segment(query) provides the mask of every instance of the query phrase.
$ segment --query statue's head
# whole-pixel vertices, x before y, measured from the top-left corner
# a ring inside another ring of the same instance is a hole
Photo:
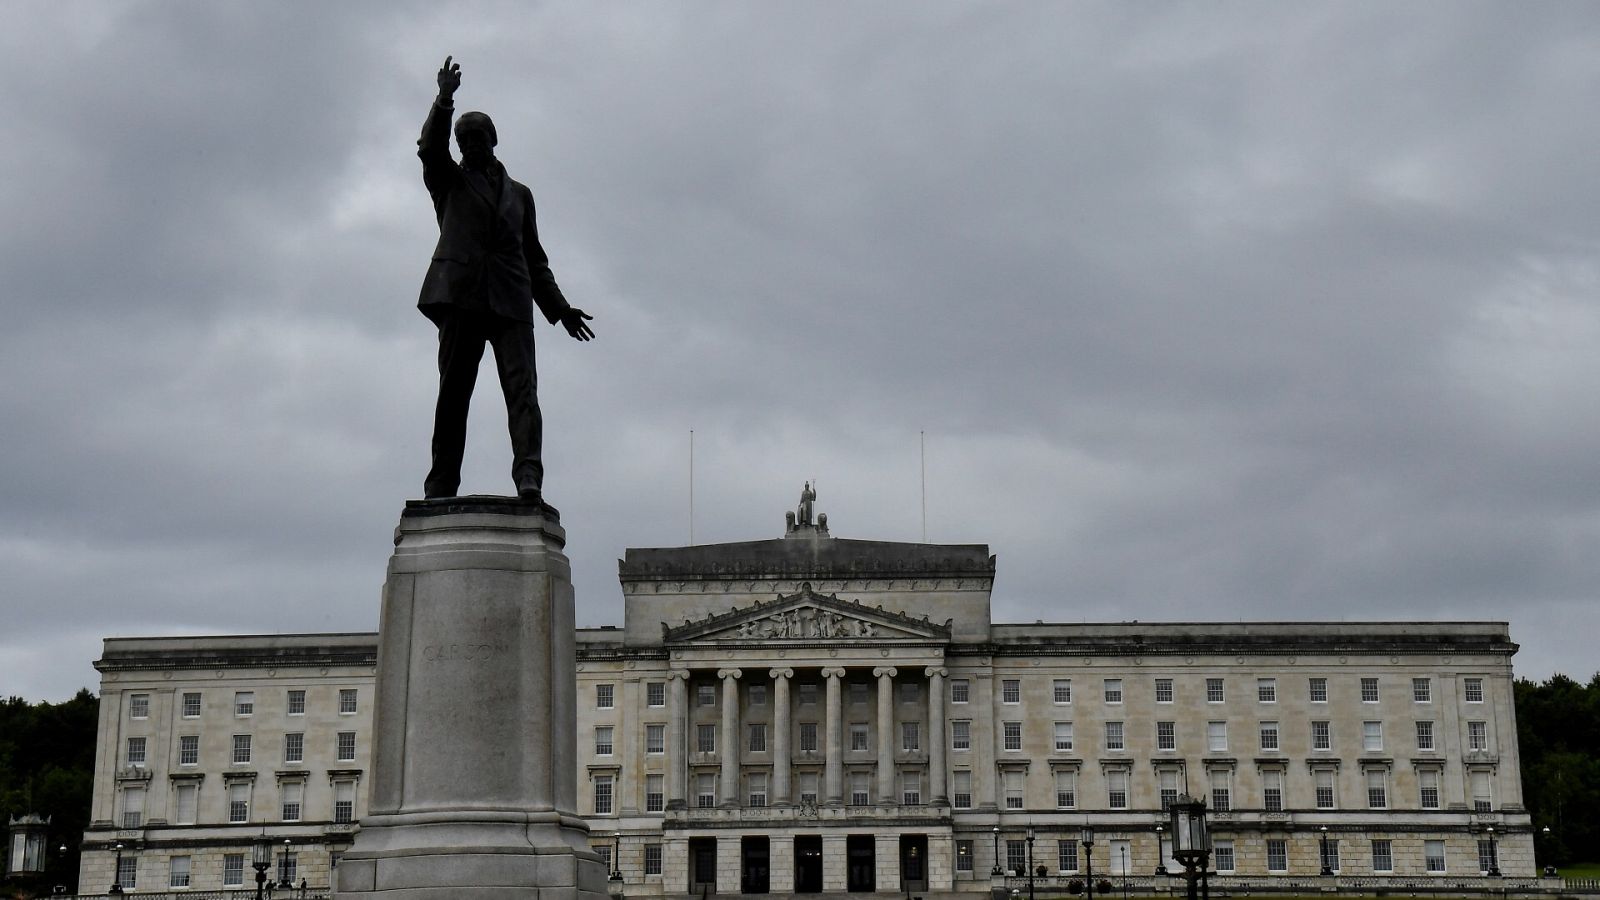
[[[454,125],[455,136],[464,161],[468,162],[493,158],[493,148],[497,145],[497,132],[491,119],[487,114],[472,110],[459,116]]]

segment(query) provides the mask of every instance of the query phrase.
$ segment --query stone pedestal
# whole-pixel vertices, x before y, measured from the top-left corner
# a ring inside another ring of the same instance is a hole
[[[353,846],[338,865],[338,897],[368,900],[606,900],[607,872],[587,843],[588,828],[576,814],[576,755],[574,603],[563,530],[554,509],[509,498],[469,497],[408,502],[397,529],[383,597],[369,809]]]

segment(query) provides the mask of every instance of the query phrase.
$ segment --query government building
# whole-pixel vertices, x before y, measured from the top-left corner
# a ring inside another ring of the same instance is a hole
[[[806,500],[777,539],[626,551],[618,569],[625,610],[622,625],[577,629],[578,806],[617,892],[629,896],[752,893],[987,893],[1009,874],[1027,872],[1112,879],[1181,871],[1170,855],[1165,806],[1184,793],[1208,804],[1216,877],[1304,883],[1317,877],[1463,880],[1536,875],[1530,820],[1522,805],[1512,688],[1513,644],[1505,622],[1001,623],[990,620],[995,560],[987,547],[837,539]],[[82,852],[81,890],[254,887],[250,845],[264,837],[275,847],[271,878],[325,890],[367,807],[376,634],[107,639],[99,661],[102,696],[92,820]],[[445,644],[432,652],[464,659],[493,648]]]

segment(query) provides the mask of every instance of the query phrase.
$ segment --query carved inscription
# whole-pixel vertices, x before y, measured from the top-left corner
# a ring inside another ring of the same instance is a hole
[[[452,661],[485,661],[508,653],[507,644],[466,642],[431,645],[424,645],[421,650],[422,659],[429,662]]]

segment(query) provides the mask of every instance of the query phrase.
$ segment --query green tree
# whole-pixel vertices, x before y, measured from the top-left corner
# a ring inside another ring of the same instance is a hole
[[[1541,684],[1520,678],[1514,685],[1524,801],[1532,819],[1540,864],[1560,865],[1589,859],[1600,838],[1600,673],[1585,686],[1559,673]]]
[[[45,895],[51,885],[63,884],[76,890],[79,843],[89,822],[99,701],[85,689],[64,703],[30,703],[16,696],[0,701],[0,823],[31,812],[49,818],[47,870],[39,879],[13,881],[9,888]],[[66,854],[58,849],[67,846]]]

